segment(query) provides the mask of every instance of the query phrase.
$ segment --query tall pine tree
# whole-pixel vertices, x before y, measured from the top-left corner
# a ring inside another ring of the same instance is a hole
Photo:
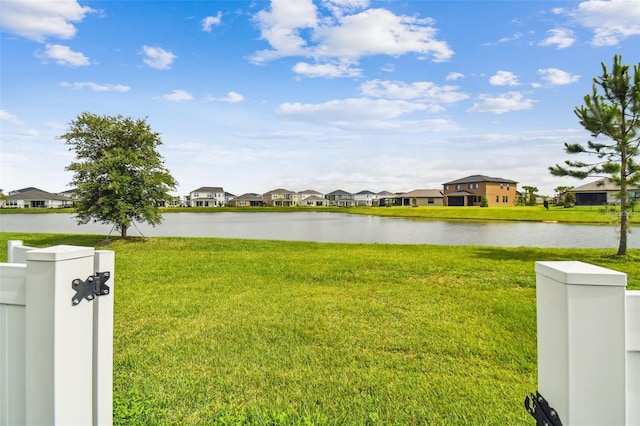
[[[615,54],[611,71],[602,63],[603,74],[593,80],[593,93],[584,97],[584,105],[574,110],[582,125],[594,139],[601,137],[606,140],[588,141],[586,145],[565,143],[565,151],[569,154],[587,154],[596,156],[598,160],[594,162],[572,161],[566,160],[564,166],[556,165],[549,168],[552,175],[559,176],[569,176],[583,179],[596,176],[609,178],[619,189],[617,195],[620,202],[620,237],[618,255],[627,255],[627,238],[629,230],[629,222],[628,211],[631,203],[629,189],[640,185],[640,165],[636,160],[640,151],[640,63],[633,66],[633,76],[630,75],[630,66],[622,64],[622,57]]]

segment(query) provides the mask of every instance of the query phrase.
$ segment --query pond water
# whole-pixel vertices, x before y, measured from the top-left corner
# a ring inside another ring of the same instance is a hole
[[[163,224],[153,227],[142,223],[130,228],[128,235],[159,236],[208,237],[326,242],[460,245],[595,248],[618,248],[619,233],[616,226],[584,225],[532,222],[470,222],[423,220],[320,212],[302,212],[282,213],[256,212],[246,213],[222,212],[218,213],[168,213],[163,215]],[[77,225],[74,214],[1,214],[0,219],[0,232],[72,233],[116,235],[111,226],[97,224]],[[636,231],[628,236],[628,248],[640,248],[640,237]]]

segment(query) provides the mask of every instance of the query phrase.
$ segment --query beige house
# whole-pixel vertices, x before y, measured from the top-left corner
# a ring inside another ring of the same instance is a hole
[[[264,206],[264,201],[262,195],[253,193],[247,193],[231,199],[228,202],[228,206],[233,207],[260,207]]]
[[[297,206],[299,203],[299,197],[298,193],[289,190],[283,189],[276,189],[266,193],[262,195],[264,202],[266,206],[271,206],[286,207]]]
[[[30,187],[10,192],[2,202],[2,207],[11,208],[60,208],[73,207],[73,199],[67,196],[50,193],[36,188]]]
[[[444,196],[441,190],[435,189],[417,189],[403,194],[399,196],[402,201],[402,205],[429,206],[444,206]]]
[[[449,206],[480,206],[482,202],[482,197],[486,198],[488,206],[515,206],[517,202],[517,182],[512,180],[496,177],[492,177],[481,175],[473,175],[467,177],[444,183],[443,187],[444,205]]]

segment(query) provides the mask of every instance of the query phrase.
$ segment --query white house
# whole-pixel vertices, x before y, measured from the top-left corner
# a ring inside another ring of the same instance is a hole
[[[215,207],[224,206],[226,202],[225,192],[222,187],[202,187],[190,192],[189,205],[191,207]]]
[[[355,205],[362,206],[371,206],[374,204],[374,200],[377,200],[377,194],[371,191],[364,190],[352,195]]]

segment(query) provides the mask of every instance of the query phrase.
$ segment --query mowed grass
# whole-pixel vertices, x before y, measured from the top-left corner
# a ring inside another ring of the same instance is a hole
[[[620,214],[619,207],[587,206],[568,208],[550,206],[548,210],[541,206],[491,207],[487,208],[473,207],[453,207],[435,206],[433,207],[360,207],[346,208],[345,212],[356,214],[368,214],[380,216],[401,217],[424,219],[453,220],[472,220],[489,221],[493,220],[516,221],[552,221],[566,223],[614,224],[618,222]],[[629,222],[633,224],[640,224],[640,211],[628,211]]]
[[[629,289],[640,289],[640,250],[634,248],[626,259],[611,257],[612,250],[511,248],[457,246],[336,244],[220,239],[156,238],[102,241],[102,236],[1,233],[0,253],[6,260],[6,240],[19,239],[32,246],[43,247],[58,244],[97,246],[115,251],[114,422],[121,425],[174,424],[370,425],[406,424],[530,424],[534,420],[523,410],[524,395],[537,389],[535,282],[534,262],[538,260],[581,260],[628,273]]]

